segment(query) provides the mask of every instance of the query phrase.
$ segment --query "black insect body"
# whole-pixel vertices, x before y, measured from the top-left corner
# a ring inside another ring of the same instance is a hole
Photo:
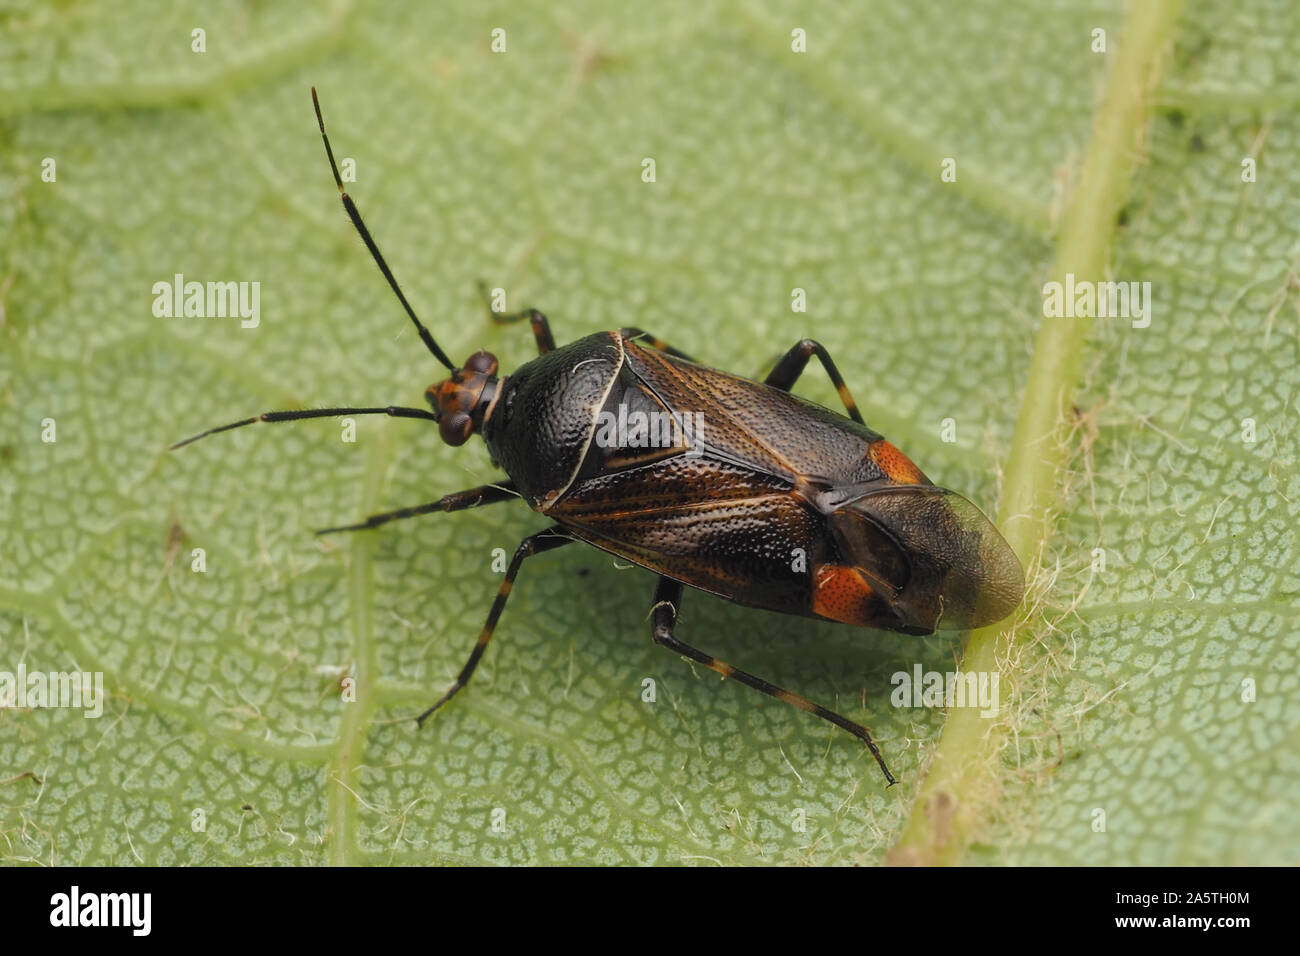
[[[654,641],[729,678],[820,716],[863,739],[891,784],[895,782],[865,727],[685,644],[673,633],[684,585],[745,605],[915,635],[987,625],[1011,613],[1023,599],[1023,569],[1008,544],[978,509],[955,492],[937,487],[900,451],[866,426],[830,356],[820,344],[806,338],[788,351],[762,383],[705,367],[637,328],[597,333],[557,349],[546,317],[536,310],[494,316],[498,321],[529,320],[540,356],[502,377],[495,357],[480,350],[456,368],[411,309],[343,186],[316,102],[318,121],[344,207],[431,353],[451,375],[425,392],[433,411],[397,407],[320,409],[269,413],[204,432],[172,447],[241,425],[342,415],[378,414],[435,420],[446,443],[459,446],[477,432],[509,478],[320,533],[370,529],[397,519],[521,498],[555,523],[518,546],[473,651],[450,689],[419,718],[421,722],[468,683],[490,639],[524,560],[579,540],[660,574],[651,619]],[[848,419],[789,392],[813,356],[817,356],[847,409]]]

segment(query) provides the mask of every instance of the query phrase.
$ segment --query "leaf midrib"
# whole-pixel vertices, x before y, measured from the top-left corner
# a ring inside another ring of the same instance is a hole
[[[1053,531],[1058,492],[1067,449],[1065,412],[1078,379],[1091,321],[1042,321],[1035,344],[1003,486],[998,525],[1028,571],[1029,589],[1024,608],[1006,623],[972,632],[960,667],[964,671],[1005,673],[1005,653],[1035,618],[1035,571]],[[1080,175],[1062,220],[1051,277],[1060,281],[1068,271],[1082,279],[1101,280],[1116,233],[1117,215],[1127,198],[1141,136],[1149,117],[1148,96],[1156,87],[1164,53],[1171,41],[1183,0],[1152,0],[1133,5],[1118,44],[1119,48],[1093,127]],[[901,837],[890,856],[892,863],[960,863],[977,827],[990,808],[999,761],[999,735],[975,709],[954,708],[949,715]]]

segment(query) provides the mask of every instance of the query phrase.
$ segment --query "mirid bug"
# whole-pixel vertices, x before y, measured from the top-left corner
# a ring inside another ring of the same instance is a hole
[[[313,87],[316,118],[344,208],[425,345],[451,376],[425,390],[431,411],[396,406],[275,411],[213,428],[170,446],[174,449],[212,434],[251,424],[371,413],[435,421],[444,442],[457,447],[477,433],[510,479],[446,495],[433,502],[372,515],[360,523],[324,529],[319,534],[363,530],[417,515],[461,510],[519,498],[555,523],[518,544],[471,654],[450,688],[416,720],[422,722],[467,685],[489,643],[524,560],[580,540],[659,574],[651,612],[652,640],[709,669],[823,718],[862,739],[892,786],[895,781],[867,728],[809,700],[725,663],[679,640],[674,631],[684,585],[751,607],[916,635],[982,626],[1011,614],[1023,597],[1023,572],[1017,557],[988,519],[964,497],[934,485],[903,453],[866,426],[833,360],[821,344],[806,338],[790,348],[761,383],[712,369],[635,327],[598,333],[557,348],[546,317],[536,310],[491,315],[498,321],[528,320],[540,356],[501,377],[495,355],[479,350],[455,367],[415,314],[342,183]],[[848,418],[792,394],[790,390],[814,355],[839,393]]]

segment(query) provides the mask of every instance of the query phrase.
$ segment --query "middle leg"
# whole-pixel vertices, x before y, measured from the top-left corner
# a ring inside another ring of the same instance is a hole
[[[866,424],[844,381],[825,347],[815,340],[804,339],[791,348],[778,362],[763,383],[788,392],[805,369],[810,358],[814,355],[819,359],[851,418],[860,424]]]
[[[697,361],[685,353],[669,345],[662,340],[638,327],[628,326],[620,329],[620,333],[631,339],[641,339],[652,348],[667,354],[693,362]]]
[[[574,540],[563,533],[559,526],[553,527],[524,539],[516,550],[491,608],[486,622],[468,659],[451,687],[430,707],[417,718],[417,724],[422,725],[425,720],[466,686],[473,674],[491,638],[507,600],[520,567],[526,558],[558,548],[570,543]]]

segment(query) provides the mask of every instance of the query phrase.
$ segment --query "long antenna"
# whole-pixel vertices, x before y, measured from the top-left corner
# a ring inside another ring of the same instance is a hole
[[[438,415],[426,410],[394,406],[384,407],[346,407],[282,411],[274,411],[240,420],[226,425],[211,428],[169,446],[169,450],[175,450],[210,435],[261,422],[282,422],[329,417],[338,417],[348,415],[374,415],[383,414],[391,417],[414,418],[436,421],[441,420]]]
[[[364,223],[355,204],[346,191],[327,135],[315,87],[311,91],[316,115],[327,155],[345,209],[355,227],[371,253],[376,263],[416,328],[422,341],[437,360],[449,370],[455,371],[455,367],[433,338],[431,334],[418,318],[399,286],[389,267]]]

